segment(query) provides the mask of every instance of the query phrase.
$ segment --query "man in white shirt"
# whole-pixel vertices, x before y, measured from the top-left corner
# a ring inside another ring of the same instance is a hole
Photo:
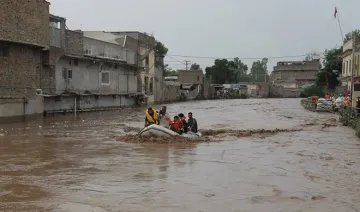
[[[171,120],[169,113],[167,113],[167,108],[166,106],[162,106],[161,110],[159,111],[160,125],[164,127],[169,128],[169,120]]]

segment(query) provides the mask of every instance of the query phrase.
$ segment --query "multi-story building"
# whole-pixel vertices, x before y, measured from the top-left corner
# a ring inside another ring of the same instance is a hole
[[[43,55],[49,52],[50,39],[49,18],[49,2],[42,0],[7,0],[1,1],[0,12],[0,117],[18,116],[42,113],[42,101],[36,92],[41,86],[43,73],[48,71],[47,67],[43,65]]]
[[[148,98],[148,103],[159,102],[163,100],[163,69],[161,66],[157,66],[156,60],[158,59],[155,53],[155,49],[156,41],[154,37],[144,33],[133,31],[103,32],[105,31],[85,31],[85,36],[101,40],[107,41],[111,40],[121,45],[126,48],[137,52],[136,62],[137,62],[139,69],[139,88],[141,92],[145,94]]]
[[[352,56],[353,46],[353,41],[352,39],[343,44],[343,50],[342,56],[343,64],[342,62],[341,80],[342,86],[344,86],[347,91],[351,91],[351,78],[353,66],[353,60]],[[360,38],[357,38],[355,42],[356,42],[355,58],[355,70],[354,74],[355,80],[360,76],[358,65],[360,61]]]
[[[273,71],[271,77],[272,84],[279,86],[283,86],[284,88],[295,89],[304,87],[314,83],[316,78],[316,76],[320,69],[321,68],[320,59],[314,59],[310,61],[284,61],[278,62]]]
[[[46,112],[59,111],[69,111],[75,108],[78,110],[89,110],[130,106],[134,105],[137,94],[137,75],[136,52],[128,50],[116,42],[106,41],[84,36],[84,32],[80,31],[73,31],[65,29],[65,19],[60,17],[50,16],[50,26],[52,34],[51,47],[49,58],[49,64],[52,68],[52,72],[51,76],[53,84],[50,84],[51,90],[44,89],[44,93],[47,94],[44,103],[44,109]]]

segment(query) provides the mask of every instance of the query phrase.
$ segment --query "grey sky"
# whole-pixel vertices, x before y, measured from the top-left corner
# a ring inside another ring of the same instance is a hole
[[[187,55],[234,58],[232,57],[246,58],[295,55],[299,55],[314,51],[323,52],[326,48],[330,48],[341,44],[341,37],[337,21],[333,16],[335,6],[337,6],[344,34],[354,29],[360,29],[360,0],[254,0],[250,1],[236,0],[136,0],[129,1],[119,0],[49,0],[51,3],[50,10],[53,14],[67,18],[67,26],[71,29],[78,29],[82,26],[82,30],[103,30],[108,31],[112,30],[127,31],[131,30],[151,33],[168,47],[170,55]],[[200,64],[204,69],[206,65],[213,65],[213,59],[205,59],[175,57],[165,59],[175,68],[181,68],[185,67],[175,60],[189,60]],[[294,60],[303,58],[284,58],[280,59],[269,59],[268,70],[272,72],[272,66],[279,60]],[[253,60],[243,60],[250,68]]]

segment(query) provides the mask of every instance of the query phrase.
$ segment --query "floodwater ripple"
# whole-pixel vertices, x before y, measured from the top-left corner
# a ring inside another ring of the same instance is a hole
[[[192,111],[207,139],[196,142],[156,142],[146,142],[133,135],[143,127],[143,109],[125,109],[120,111],[102,112],[64,116],[50,117],[43,119],[29,120],[19,123],[0,123],[0,211],[56,211],[63,212],[74,211],[78,212],[147,211],[242,211],[302,211],[317,212],[360,211],[360,142],[352,130],[339,124],[336,115],[324,113],[314,113],[304,110],[299,103],[300,99],[249,99],[188,102],[167,105],[171,113]]]

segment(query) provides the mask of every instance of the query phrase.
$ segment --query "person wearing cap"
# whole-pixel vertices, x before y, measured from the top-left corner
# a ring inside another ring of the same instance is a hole
[[[198,126],[197,121],[194,117],[193,119],[193,115],[192,112],[189,112],[188,115],[188,119],[187,123],[189,127],[189,130],[192,132],[197,133],[198,131]]]
[[[145,112],[145,127],[149,126],[153,124],[157,124],[157,125],[161,124],[159,122],[158,114],[155,109],[151,108],[148,108]]]

